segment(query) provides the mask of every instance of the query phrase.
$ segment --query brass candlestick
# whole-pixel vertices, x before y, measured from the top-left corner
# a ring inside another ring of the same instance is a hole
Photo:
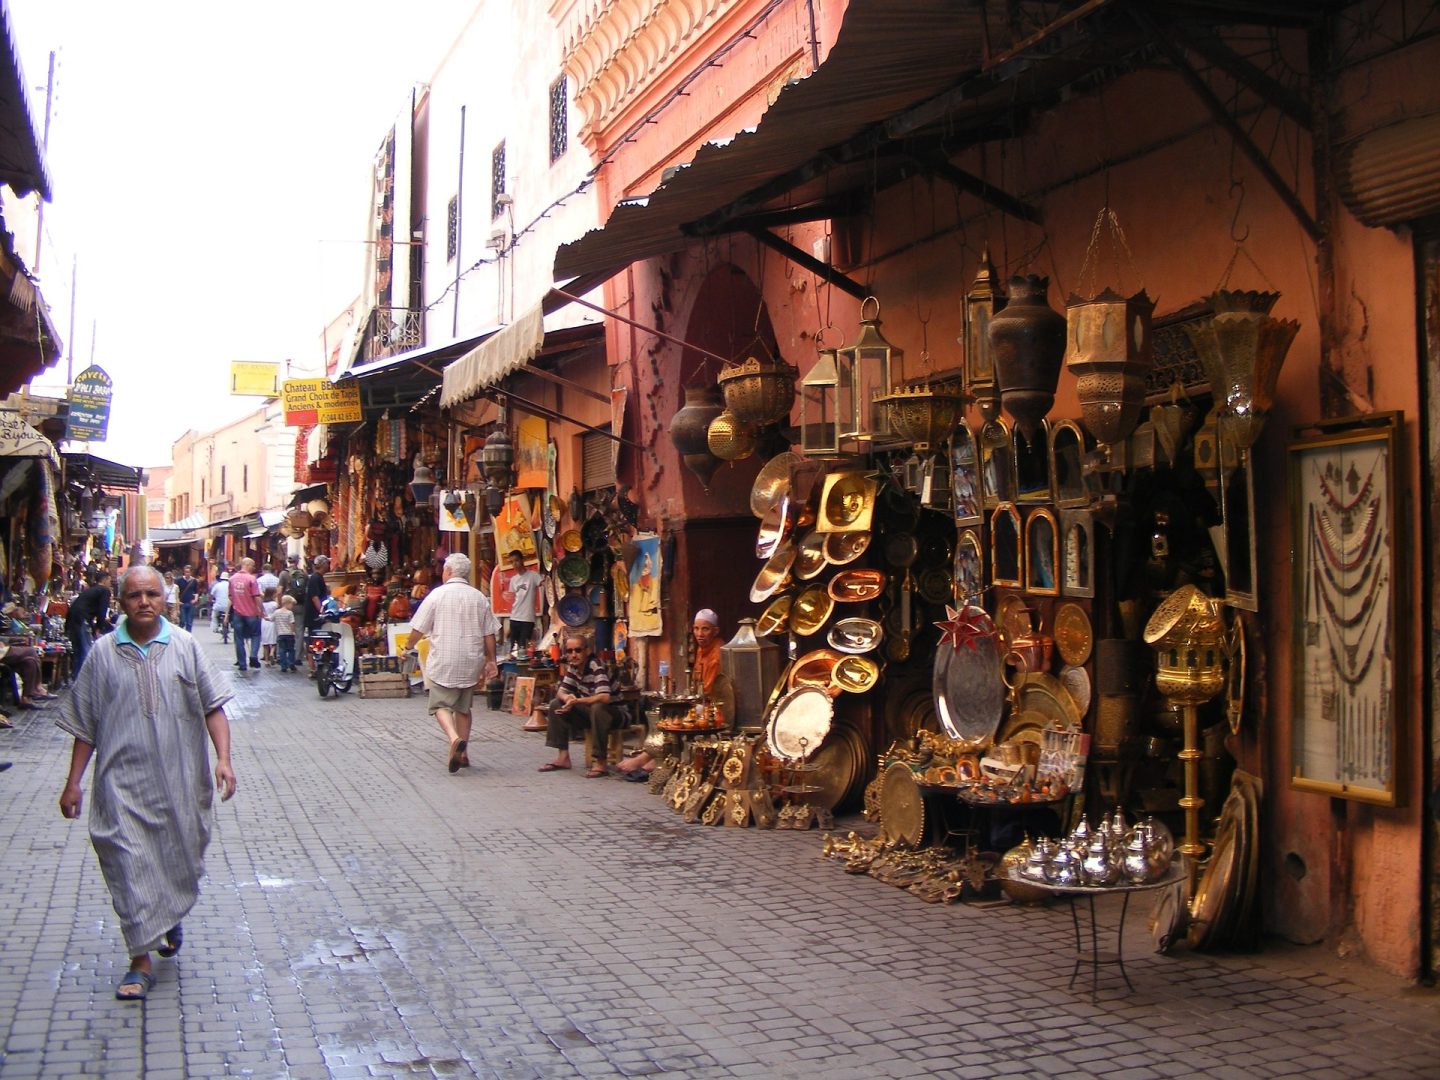
[[[1195,585],[1186,585],[1170,594],[1155,610],[1144,629],[1144,640],[1157,651],[1156,687],[1163,695],[1183,706],[1183,748],[1179,756],[1184,765],[1185,794],[1179,801],[1185,813],[1185,837],[1178,850],[1186,857],[1187,902],[1195,896],[1199,857],[1207,850],[1200,839],[1200,811],[1205,801],[1198,795],[1200,751],[1198,733],[1198,706],[1214,698],[1225,686],[1226,634],[1218,601],[1203,594]]]

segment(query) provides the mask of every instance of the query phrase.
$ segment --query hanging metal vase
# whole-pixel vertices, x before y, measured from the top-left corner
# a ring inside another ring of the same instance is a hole
[[[1219,290],[1207,299],[1215,314],[1209,318],[1181,324],[1196,349],[1209,379],[1221,441],[1245,453],[1255,444],[1271,410],[1280,369],[1299,329],[1298,321],[1274,319],[1268,313],[1281,295],[1277,292]]]
[[[1072,295],[1067,305],[1067,340],[1066,366],[1077,379],[1076,388],[1082,411],[1082,423],[1099,444],[1115,445],[1124,440],[1138,424],[1145,399],[1146,377],[1154,363],[1149,323],[1155,305],[1143,290],[1127,298],[1109,289],[1089,299]]]
[[[721,463],[710,451],[708,440],[708,427],[724,410],[719,388],[712,383],[684,386],[685,403],[670,420],[670,436],[684,463],[699,479],[704,489],[708,492],[711,479]]]
[[[707,443],[710,453],[721,461],[730,462],[744,459],[754,454],[758,440],[754,426],[741,421],[732,410],[727,408],[711,421],[707,429]]]
[[[1066,345],[1066,321],[1047,303],[1048,277],[1036,275],[1018,275],[1010,278],[1007,305],[994,315],[989,325],[989,338],[1002,405],[1029,439],[1034,442],[1040,431],[1040,423],[1052,406]]]

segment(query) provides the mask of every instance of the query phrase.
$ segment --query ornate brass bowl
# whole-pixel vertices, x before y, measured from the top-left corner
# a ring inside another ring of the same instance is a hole
[[[860,617],[852,617],[838,621],[831,629],[828,635],[828,642],[831,647],[845,654],[861,654],[870,652],[879,646],[885,635],[881,624],[871,619]]]
[[[832,684],[849,693],[864,693],[875,686],[880,676],[880,666],[873,660],[867,657],[850,655],[843,657],[834,666],[832,673]]]
[[[758,532],[756,544],[756,558],[769,558],[775,551],[778,545],[790,535],[792,529],[789,496],[781,496],[767,511],[763,518]]]
[[[857,471],[827,474],[821,496],[818,530],[825,533],[870,531],[878,485],[874,480]]]
[[[911,442],[915,451],[923,453],[948,440],[955,428],[967,398],[956,391],[925,386],[897,389],[891,393],[875,400],[887,410],[892,430],[903,439]]]
[[[753,483],[750,498],[750,508],[755,517],[763,519],[775,502],[791,493],[791,471],[793,466],[803,461],[799,454],[784,452],[770,459],[760,470]]]
[[[866,532],[831,533],[826,536],[824,551],[826,559],[832,566],[848,565],[860,557],[870,546],[874,534]]]
[[[842,655],[828,649],[818,649],[805,654],[797,661],[790,674],[789,685],[791,690],[803,686],[816,686],[832,694],[837,692],[834,687],[834,672],[839,662],[843,659]]]
[[[773,599],[757,621],[754,632],[759,637],[784,632],[788,627],[793,600],[792,596],[784,595]]]
[[[828,564],[825,555],[826,536],[813,530],[802,539],[798,547],[794,574],[797,579],[803,581],[811,580],[820,574]]]
[[[795,547],[787,540],[780,543],[757,575],[750,592],[751,603],[763,603],[780,590],[789,579],[789,572],[795,557]]]

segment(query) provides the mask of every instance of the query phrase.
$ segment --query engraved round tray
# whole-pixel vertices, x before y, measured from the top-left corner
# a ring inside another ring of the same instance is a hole
[[[781,698],[773,713],[767,732],[767,745],[774,755],[787,761],[801,760],[818,750],[823,743],[833,721],[833,706],[829,693],[817,686],[801,686],[791,691]]]
[[[957,649],[947,643],[936,650],[932,686],[937,717],[944,731],[953,738],[970,743],[986,741],[993,737],[1003,717],[1006,696],[1000,655],[992,640],[980,639],[972,646],[966,643]],[[972,607],[965,610],[966,618],[985,613]]]
[[[902,762],[891,763],[882,777],[880,792],[880,831],[886,841],[895,846],[914,848],[919,846],[923,838],[925,813],[923,796],[910,768]]]

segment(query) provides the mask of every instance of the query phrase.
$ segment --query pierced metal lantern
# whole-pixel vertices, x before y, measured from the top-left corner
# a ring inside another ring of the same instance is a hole
[[[707,430],[707,442],[710,452],[721,461],[730,462],[742,460],[754,454],[757,444],[756,430],[752,425],[743,422],[728,408],[712,420]]]
[[[742,362],[723,366],[717,378],[727,408],[740,422],[754,426],[783,422],[788,418],[795,399],[798,370],[778,358],[749,356]]]
[[[974,395],[978,410],[986,423],[999,416],[1000,402],[988,329],[993,316],[1005,306],[1006,298],[997,281],[996,272],[987,247],[983,252],[977,274],[965,299],[965,327],[963,339],[966,389]]]
[[[852,417],[854,413],[853,385],[847,381],[843,382],[837,360],[837,349],[821,348],[816,362],[800,382],[800,413],[801,449],[808,455],[833,456],[839,453],[839,436],[844,417]]]
[[[433,471],[426,465],[418,452],[413,459],[413,478],[409,485],[412,496],[417,504],[422,504],[428,501],[436,487],[436,481]]]
[[[1077,379],[1076,389],[1085,427],[1098,442],[1107,445],[1118,445],[1136,428],[1144,405],[1147,375],[1154,363],[1149,321],[1155,304],[1143,290],[1127,298],[1109,289],[1089,298],[1072,295],[1067,304],[1067,339],[1066,366]]]
[[[514,446],[503,410],[496,428],[487,436],[481,451],[481,472],[497,486],[508,488],[515,456]]]
[[[840,439],[868,443],[887,440],[891,435],[887,410],[879,403],[879,399],[891,393],[904,354],[902,349],[891,344],[880,331],[880,303],[876,297],[867,297],[861,304],[861,328],[854,342],[837,350],[837,362],[841,381],[852,387],[853,411],[849,417],[840,417]],[[865,317],[872,304],[874,314],[869,318]]]
[[[966,398],[953,387],[941,384],[900,387],[878,399],[879,404],[886,410],[890,432],[899,438],[911,442],[916,452],[924,453],[949,440],[960,418]]]

